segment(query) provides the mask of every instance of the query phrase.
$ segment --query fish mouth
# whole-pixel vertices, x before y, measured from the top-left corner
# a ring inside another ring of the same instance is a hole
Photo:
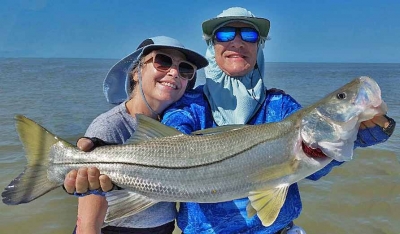
[[[304,153],[308,156],[312,158],[327,158],[328,156],[322,152],[322,150],[318,148],[315,148],[315,149],[308,146],[306,144],[303,140],[302,143],[302,149]]]
[[[379,114],[386,114],[388,109],[386,103],[382,100],[381,95],[381,91],[378,85],[375,81],[368,77],[363,76],[359,78],[363,85],[360,89],[354,102],[358,105],[367,107],[369,108],[364,108],[363,112],[359,114],[360,121],[364,121],[369,119],[373,116]]]

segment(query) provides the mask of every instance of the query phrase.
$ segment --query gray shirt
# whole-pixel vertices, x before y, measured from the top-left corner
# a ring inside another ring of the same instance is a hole
[[[132,135],[135,131],[137,124],[135,118],[128,114],[125,104],[126,102],[123,103],[100,115],[95,119],[93,121],[87,130],[85,134],[86,137],[96,137],[108,142],[113,143],[124,144]],[[164,202],[160,202],[151,207],[132,216],[125,218],[116,220],[113,222],[107,224],[110,226],[114,226],[134,228],[147,228],[160,226],[174,220],[176,216],[176,207],[175,203]]]

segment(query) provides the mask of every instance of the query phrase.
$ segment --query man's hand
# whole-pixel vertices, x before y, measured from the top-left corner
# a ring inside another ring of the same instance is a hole
[[[78,170],[71,170],[66,176],[64,182],[64,187],[67,193],[74,194],[74,192],[82,194],[86,193],[89,190],[95,190],[100,188],[106,192],[112,190],[114,186],[112,183],[110,178],[106,175],[101,175],[99,169],[95,167],[87,168],[83,167]],[[105,145],[104,142],[96,138],[92,139],[86,138],[80,138],[77,143],[77,147],[83,151],[88,152],[94,149],[96,146]],[[96,141],[101,141],[100,144],[96,144]]]
[[[71,170],[66,176],[64,183],[64,187],[67,193],[72,194],[75,192],[80,193],[85,193],[89,190],[95,190],[100,188],[106,192],[112,190],[114,185],[112,183],[110,178],[106,175],[100,175],[100,171],[95,167],[87,168],[83,167],[78,170]]]
[[[387,128],[388,127],[390,122],[389,121],[385,116],[381,115],[377,115],[372,118],[372,119],[361,122],[360,129],[371,128],[377,125],[378,125],[383,128]]]

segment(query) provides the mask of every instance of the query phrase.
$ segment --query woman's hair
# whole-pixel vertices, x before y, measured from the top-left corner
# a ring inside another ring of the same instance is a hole
[[[138,82],[134,80],[135,73],[136,75],[138,71],[138,68],[142,66],[137,66],[141,63],[142,58],[138,59],[140,60],[135,61],[133,65],[132,64],[132,69],[129,73],[128,75],[130,82],[130,96],[133,92],[135,87]]]
[[[128,75],[129,75],[130,85],[130,96],[133,92],[135,87],[138,82],[134,80],[134,75],[138,73],[138,68],[142,68],[143,62],[145,61],[142,61],[144,57],[152,52],[153,50],[147,52],[146,53],[141,55],[141,57],[137,60],[133,62],[131,66],[132,68]]]

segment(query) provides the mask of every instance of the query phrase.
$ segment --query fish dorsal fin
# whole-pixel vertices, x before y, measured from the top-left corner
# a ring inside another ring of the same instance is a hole
[[[250,201],[246,208],[249,217],[254,216],[256,212],[258,216],[264,226],[270,226],[276,219],[285,200],[289,186],[284,185],[278,188],[273,189],[264,191],[258,191],[250,192],[248,197]]]
[[[108,207],[105,220],[104,222],[107,223],[115,220],[133,215],[148,208],[157,203],[158,202],[149,198],[127,190],[115,190],[110,192],[106,193],[106,198],[108,203]]]
[[[229,131],[241,129],[242,128],[247,126],[249,125],[239,124],[233,124],[235,125],[230,125],[220,126],[212,128],[208,128],[203,130],[200,130],[192,132],[192,135],[207,135],[216,134]]]
[[[142,114],[136,114],[137,126],[137,128],[135,132],[129,140],[128,139],[128,144],[140,142],[144,140],[169,136],[173,136],[183,134],[183,133],[179,131],[174,128],[167,126],[153,119]]]

